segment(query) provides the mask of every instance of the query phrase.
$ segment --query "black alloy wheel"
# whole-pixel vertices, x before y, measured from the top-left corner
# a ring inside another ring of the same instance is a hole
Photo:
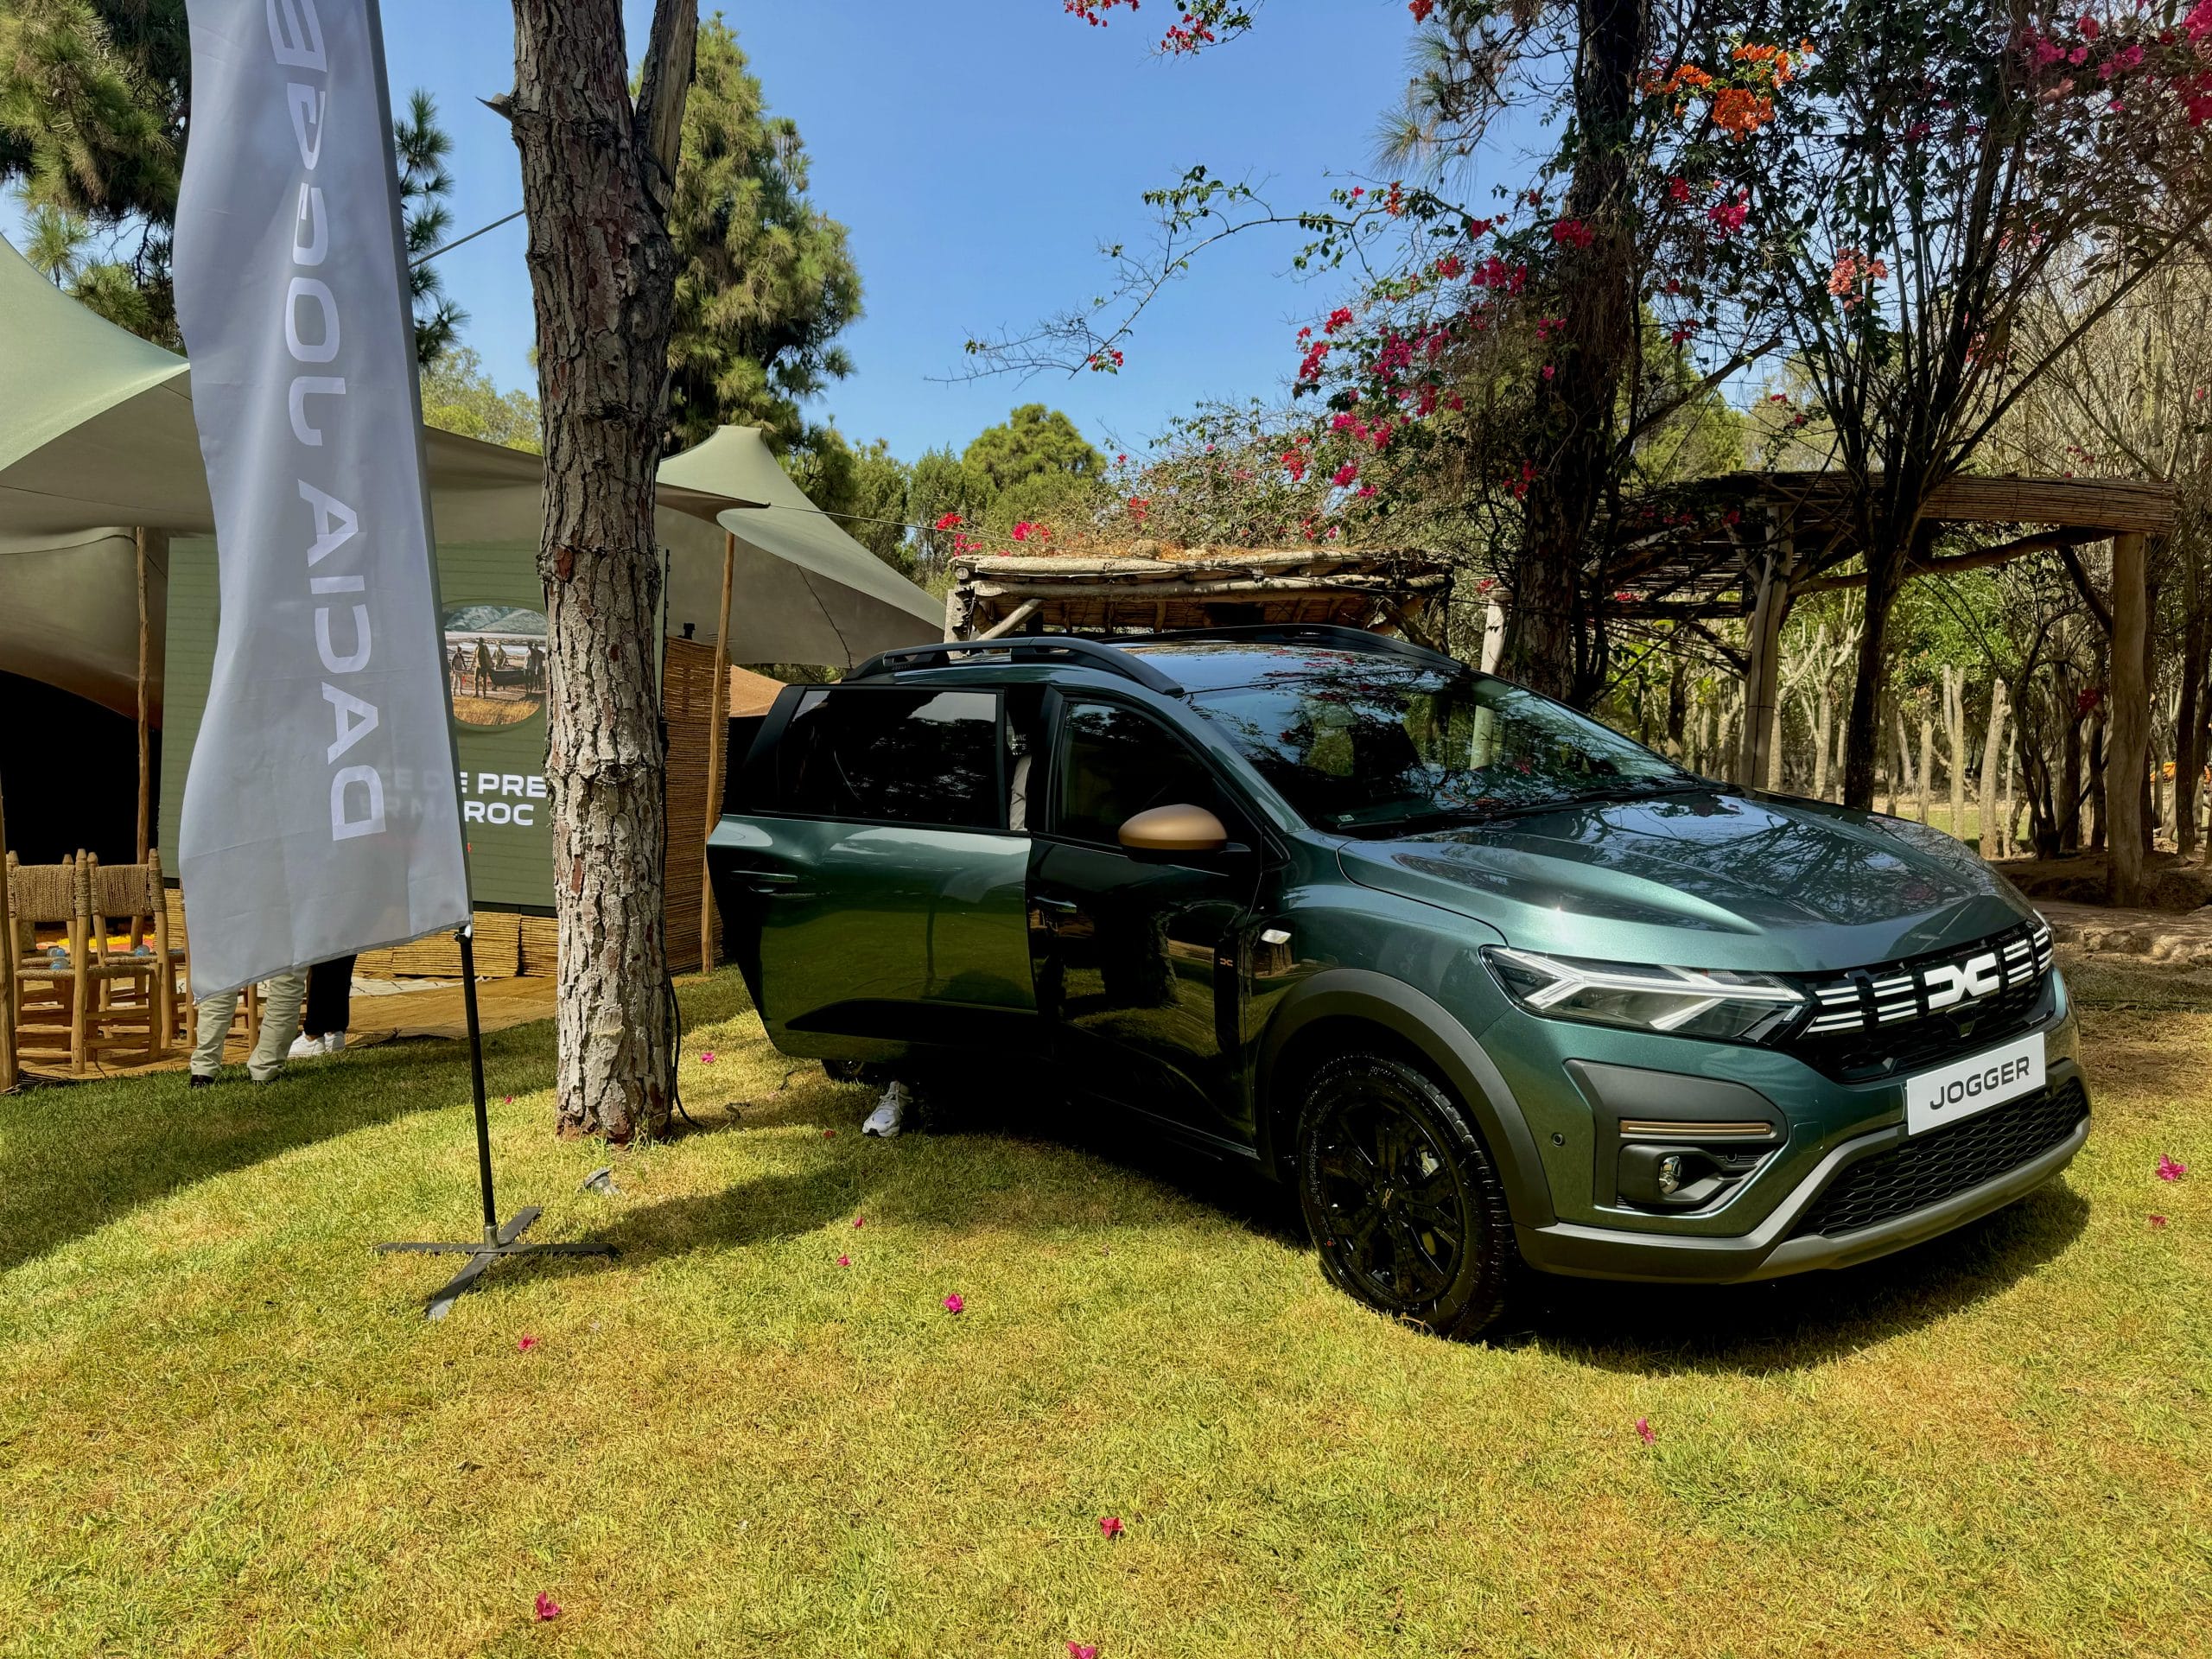
[[[1459,1104],[1423,1072],[1392,1057],[1358,1052],[1331,1059],[1312,1076],[1300,1115],[1297,1141],[1302,1207],[1328,1277],[1348,1294],[1383,1313],[1447,1336],[1471,1336],[1488,1325],[1503,1309],[1517,1255],[1503,1188],[1494,1166]]]

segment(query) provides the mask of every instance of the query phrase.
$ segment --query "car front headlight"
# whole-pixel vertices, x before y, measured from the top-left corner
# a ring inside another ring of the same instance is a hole
[[[1701,1038],[1752,1042],[1763,1040],[1788,1025],[1805,1006],[1804,994],[1772,976],[1757,972],[1636,964],[1548,956],[1501,946],[1488,946],[1481,955],[1500,985],[1519,1007],[1539,1015]]]

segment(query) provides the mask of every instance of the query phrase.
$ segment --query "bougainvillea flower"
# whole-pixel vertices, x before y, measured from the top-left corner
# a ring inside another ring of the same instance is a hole
[[[957,1293],[945,1295],[942,1304],[949,1313],[957,1314],[964,1311],[964,1299]]]
[[[1635,1423],[1636,1431],[1641,1440],[1647,1445],[1653,1444],[1656,1440],[1656,1435],[1646,1417],[1639,1417]]]
[[[1082,1643],[1071,1640],[1065,1643],[1070,1659],[1096,1659],[1098,1649],[1095,1644]]]
[[[852,1226],[855,1229],[861,1229],[864,1224],[864,1217],[856,1214],[852,1223]]]
[[[712,1051],[702,1051],[700,1056],[701,1063],[705,1064],[713,1064],[715,1060],[715,1053]]]
[[[842,1268],[850,1267],[850,1260],[849,1255],[841,1254],[836,1259],[836,1264]]]
[[[2161,1154],[2156,1167],[2156,1174],[2159,1179],[2171,1182],[2180,1180],[2187,1173],[2188,1167],[2186,1164],[2164,1154]]]
[[[535,1600],[535,1617],[541,1622],[551,1621],[560,1617],[563,1610],[557,1602],[554,1601],[549,1594],[542,1591],[537,1593]]]
[[[1120,1537],[1124,1532],[1123,1522],[1117,1516],[1109,1516],[1100,1518],[1098,1526],[1103,1537],[1109,1540]]]
[[[518,1338],[517,1345],[518,1351],[528,1352],[538,1344],[538,1339],[532,1335],[524,1334]]]
[[[2150,1225],[2153,1230],[2163,1230],[2169,1224],[2169,1219],[2164,1214],[2152,1213],[2146,1217]]]

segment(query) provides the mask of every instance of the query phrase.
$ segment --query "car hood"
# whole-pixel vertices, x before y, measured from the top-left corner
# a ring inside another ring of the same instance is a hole
[[[1357,884],[1450,909],[1491,925],[1516,946],[1568,955],[1693,966],[1810,972],[1866,965],[1973,942],[2034,914],[2018,892],[1964,846],[1939,832],[1897,818],[1719,786],[1626,802],[1588,803],[1395,840],[1348,840],[1338,850],[1344,873]]]

